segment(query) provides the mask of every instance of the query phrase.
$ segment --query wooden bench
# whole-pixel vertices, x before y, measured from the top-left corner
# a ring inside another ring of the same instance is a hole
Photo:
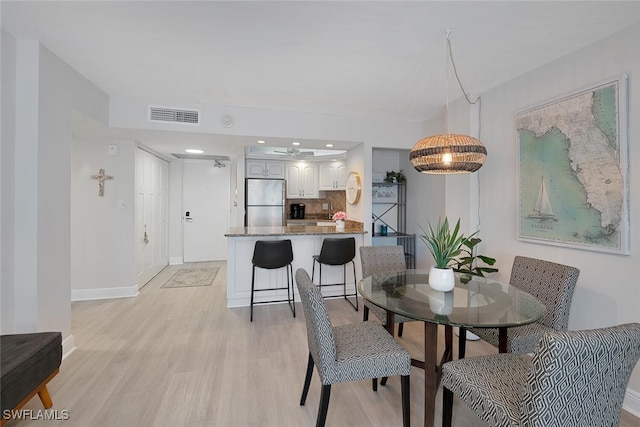
[[[47,388],[47,384],[59,371],[62,355],[61,332],[44,332],[38,333],[7,335],[0,336],[0,400],[2,412],[0,427],[13,417],[10,411],[16,411],[23,407],[34,395],[38,394],[45,409],[52,408],[52,401]]]

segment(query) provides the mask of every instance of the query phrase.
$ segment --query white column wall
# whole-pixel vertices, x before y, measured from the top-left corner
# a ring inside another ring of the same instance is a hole
[[[3,163],[12,160],[14,173],[12,185],[14,196],[6,207],[3,196],[3,208],[13,211],[13,224],[2,221],[4,244],[5,227],[13,225],[15,230],[11,240],[3,248],[3,271],[8,261],[15,272],[8,283],[2,282],[3,307],[12,306],[14,321],[9,329],[3,324],[3,333],[55,330],[62,332],[65,354],[73,348],[73,338],[71,334],[70,287],[70,236],[71,116],[73,110],[78,110],[104,123],[108,121],[108,96],[36,41],[16,40],[3,34],[2,69],[15,69],[15,80],[3,79],[2,84],[15,87],[14,106],[15,114],[13,139],[6,140],[3,132],[3,147],[7,144],[13,148],[13,159],[3,159]],[[12,103],[3,90],[3,122],[5,117],[4,105]],[[15,252],[13,260],[6,256],[7,250]],[[4,298],[13,293],[13,300]]]
[[[15,150],[14,140],[15,142],[16,64],[16,39],[2,30],[0,36],[2,59],[0,63],[1,69],[0,74],[1,108],[0,183],[0,263],[1,267],[0,288],[0,334],[7,334],[15,330],[15,268],[14,270],[15,256],[14,252],[15,236],[14,224],[15,220],[14,210],[15,206],[15,170],[14,166]]]

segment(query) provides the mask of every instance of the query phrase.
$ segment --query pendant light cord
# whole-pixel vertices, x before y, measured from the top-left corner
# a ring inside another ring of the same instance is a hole
[[[450,30],[447,30],[446,40],[447,44],[447,53],[451,63],[456,79],[463,94],[467,101],[470,105],[474,105],[480,100],[479,96],[475,101],[471,101],[464,88],[458,74],[456,65],[453,57],[451,44],[450,39]],[[447,88],[448,86],[448,78],[449,74],[448,65],[449,65],[447,62]]]
[[[453,56],[450,38],[451,30],[447,29],[446,36],[446,46],[448,59],[447,62],[447,92],[446,115],[446,129],[448,134],[448,112],[449,90],[449,61],[450,61],[458,84],[468,104],[473,105],[478,104],[478,139],[481,135],[481,119],[480,121],[482,105],[481,102],[481,98],[479,95],[473,102],[469,97],[461,82]],[[478,176],[477,195],[478,196],[476,215],[478,231],[479,232],[481,228],[480,203],[480,191],[479,178]]]

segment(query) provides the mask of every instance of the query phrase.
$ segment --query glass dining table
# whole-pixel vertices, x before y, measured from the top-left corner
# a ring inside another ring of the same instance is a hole
[[[424,322],[424,361],[412,359],[412,365],[425,369],[424,382],[425,387],[424,426],[434,426],[435,400],[440,380],[442,364],[452,359],[453,327],[470,328],[499,328],[500,352],[506,351],[508,328],[515,327],[535,322],[545,315],[545,306],[538,299],[514,286],[494,280],[455,272],[455,288],[449,292],[434,291],[428,284],[428,272],[424,270],[406,270],[404,271],[378,274],[363,278],[358,284],[358,291],[363,298],[375,305],[387,310],[387,329],[393,334],[393,318],[395,313]],[[445,325],[445,345],[440,361],[438,361],[437,325]],[[464,334],[461,333],[460,345],[464,346]]]

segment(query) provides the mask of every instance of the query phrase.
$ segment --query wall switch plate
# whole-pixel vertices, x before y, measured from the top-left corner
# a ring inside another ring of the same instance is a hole
[[[119,146],[114,144],[112,144],[108,146],[108,154],[114,156],[118,155],[119,153]]]
[[[322,203],[322,209],[324,210],[328,210],[328,203]]]

